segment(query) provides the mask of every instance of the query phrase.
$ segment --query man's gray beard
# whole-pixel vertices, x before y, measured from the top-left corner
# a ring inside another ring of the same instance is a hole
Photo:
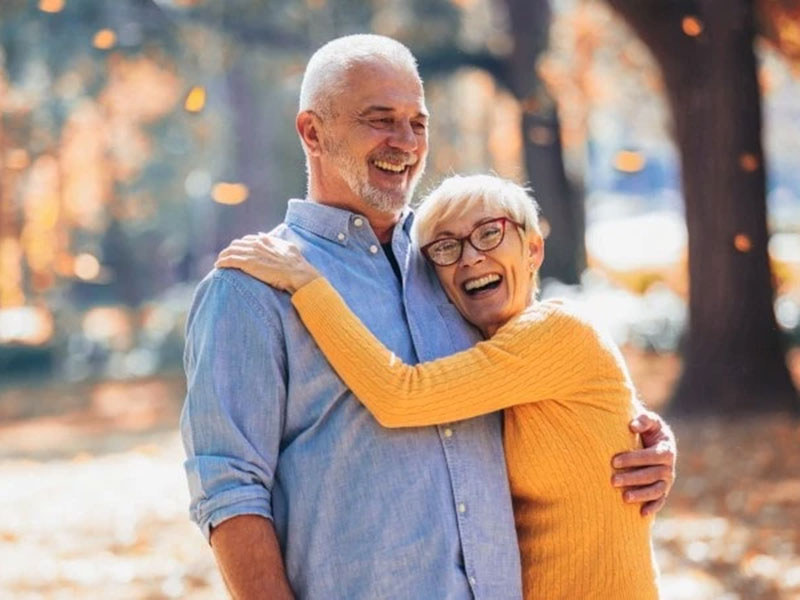
[[[387,213],[392,213],[402,210],[410,202],[416,183],[416,177],[409,187],[405,194],[378,189],[365,180],[350,179],[348,174],[343,174],[345,180],[351,188],[366,204],[380,212]]]
[[[387,213],[393,213],[404,209],[410,201],[423,170],[418,171],[409,183],[408,190],[402,196],[397,193],[379,189],[369,183],[368,176],[368,166],[354,158],[343,143],[337,141],[328,145],[327,151],[337,158],[340,174],[351,190],[369,206],[380,212]]]

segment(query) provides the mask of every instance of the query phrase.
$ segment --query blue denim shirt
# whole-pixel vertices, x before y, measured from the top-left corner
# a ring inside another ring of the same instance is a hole
[[[189,318],[185,356],[188,390],[181,421],[191,499],[191,515],[205,533],[227,518],[250,513],[272,519],[284,556],[288,578],[299,599],[520,599],[520,566],[498,414],[438,427],[388,430],[381,428],[332,370],[295,313],[287,296],[236,270],[213,271],[198,287]],[[478,337],[462,319],[409,239],[410,214],[395,229],[391,245],[403,273],[401,285],[366,219],[347,211],[306,201],[292,200],[277,234],[300,245],[305,256],[333,283],[357,315],[391,350],[408,363],[440,357],[469,347]]]

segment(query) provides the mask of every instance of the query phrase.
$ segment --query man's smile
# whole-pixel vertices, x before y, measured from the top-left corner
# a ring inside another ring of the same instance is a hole
[[[403,162],[399,164],[381,160],[375,160],[371,162],[373,165],[382,170],[397,174],[405,172],[411,166]]]

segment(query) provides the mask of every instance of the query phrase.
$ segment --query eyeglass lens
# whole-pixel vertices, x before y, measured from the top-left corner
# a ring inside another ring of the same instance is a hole
[[[427,251],[428,255],[433,262],[441,266],[448,266],[458,261],[462,254],[464,241],[468,240],[475,249],[482,251],[492,250],[502,242],[504,236],[505,224],[504,218],[479,224],[467,237],[459,239],[455,238],[442,239],[428,246]]]

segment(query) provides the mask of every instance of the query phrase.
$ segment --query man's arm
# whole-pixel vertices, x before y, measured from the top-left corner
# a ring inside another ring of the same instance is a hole
[[[190,514],[211,543],[227,584],[236,598],[281,598],[280,592],[289,590],[273,525],[271,493],[285,415],[286,385],[284,339],[278,316],[262,292],[268,289],[238,272],[216,272],[200,284],[189,316],[185,356],[187,395],[181,417],[181,431],[187,458],[185,465],[191,497]],[[260,595],[246,594],[255,588]]]
[[[234,600],[293,600],[293,595],[286,577],[280,549],[272,522],[268,519],[255,515],[241,515],[222,522],[212,529],[210,540],[216,559],[230,594]]]
[[[660,416],[650,411],[645,411],[636,416],[630,424],[631,431],[640,434],[643,445],[642,449],[618,454],[612,460],[613,467],[621,471],[612,476],[612,483],[615,487],[624,488],[623,498],[626,503],[642,503],[641,514],[646,515],[657,513],[664,505],[675,479],[675,465],[677,453],[676,441],[672,430]]]

